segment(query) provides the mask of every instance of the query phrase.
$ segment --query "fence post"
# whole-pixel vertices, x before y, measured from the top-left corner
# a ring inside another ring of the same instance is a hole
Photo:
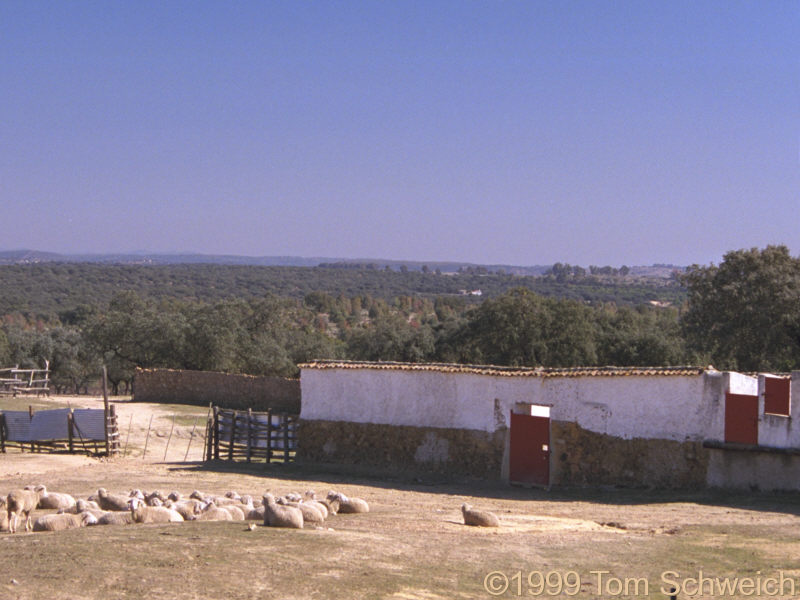
[[[252,409],[248,407],[247,416],[247,426],[246,430],[247,434],[246,462],[249,463],[251,462],[251,455],[252,433]]]
[[[74,446],[73,442],[74,432],[74,414],[71,408],[67,416],[68,436],[68,449],[70,454],[74,453]]]
[[[4,413],[0,413],[0,450],[2,453],[6,453],[6,449],[5,445],[6,439],[6,421]]]
[[[214,447],[214,460],[219,460],[219,407],[214,407],[213,433]]]
[[[105,445],[106,457],[110,456],[109,424],[109,405],[107,389],[107,369],[105,365],[102,366],[102,388],[104,404],[105,439]]]
[[[282,416],[283,426],[284,448],[284,464],[287,464],[289,461],[289,417],[288,413],[283,413]]]
[[[236,428],[238,416],[238,412],[234,410],[232,413],[231,425],[229,437],[228,460],[233,461],[233,455],[235,439]]]
[[[267,445],[266,460],[266,464],[270,464],[272,456],[272,434],[273,430],[272,425],[272,413],[271,409],[268,409],[267,414]]]

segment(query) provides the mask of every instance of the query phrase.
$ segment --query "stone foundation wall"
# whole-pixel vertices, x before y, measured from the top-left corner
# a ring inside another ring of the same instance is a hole
[[[214,372],[159,369],[138,369],[134,378],[134,401],[206,405],[210,403],[220,407],[241,410],[251,408],[256,411],[265,411],[269,409],[299,414],[301,401],[299,380],[274,377],[263,377],[229,374]]]
[[[355,423],[350,422],[305,420],[299,421],[297,461],[309,463],[349,465],[375,468],[392,474],[415,473],[428,473],[451,477],[466,476],[492,480],[500,480],[502,470],[507,433],[506,429],[492,433],[474,430],[433,428]]]
[[[651,486],[667,488],[699,488],[706,487],[710,453],[708,449],[702,448],[702,442],[681,442],[658,439],[626,439],[588,431],[571,422],[551,421],[551,484],[556,485],[573,486],[596,485],[617,485],[629,487]]]

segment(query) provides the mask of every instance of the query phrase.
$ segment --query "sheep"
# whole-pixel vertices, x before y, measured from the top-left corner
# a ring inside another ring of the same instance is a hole
[[[194,499],[191,499],[183,501],[174,501],[169,499],[164,503],[164,507],[177,511],[183,517],[185,521],[195,520],[197,515],[202,509],[203,504]]]
[[[219,507],[210,500],[196,516],[196,520],[211,521],[227,521],[234,520],[230,512]]]
[[[245,514],[241,507],[236,505],[231,504],[229,505],[224,505],[220,506],[220,508],[227,511],[231,514],[232,520],[239,521],[245,520]]]
[[[77,514],[63,513],[49,514],[43,515],[37,518],[33,525],[33,531],[59,531],[74,528],[97,524],[97,519],[89,512]]]
[[[129,511],[129,501],[136,498],[132,498],[120,495],[109,494],[105,488],[99,488],[97,494],[97,501],[101,509],[113,511]]]
[[[324,518],[326,519],[329,517],[330,513],[327,505],[317,500],[314,490],[309,490],[305,492],[303,502],[310,504],[315,507],[319,509],[322,513]]]
[[[263,502],[265,506],[265,517],[264,526],[294,528],[303,529],[303,514],[300,509],[289,506],[282,506],[277,504],[273,495],[267,492],[263,497]]]
[[[349,498],[343,494],[332,491],[329,491],[327,498],[329,501],[334,500],[338,500],[339,504],[337,512],[341,514],[348,513],[365,513],[369,512],[369,506],[367,502],[360,498]]]
[[[284,497],[276,499],[276,503],[283,506],[288,506],[297,508],[302,512],[304,523],[322,524],[326,517],[320,509],[310,503],[302,502],[293,502],[289,501]]]
[[[260,499],[254,499],[250,494],[245,494],[240,497],[240,500],[243,504],[255,507],[256,508],[263,506],[263,501]]]
[[[154,507],[144,505],[140,500],[134,498],[130,500],[130,512],[134,523],[155,523],[182,522],[184,519],[177,511],[166,508],[162,506]]]
[[[6,507],[9,524],[9,533],[16,533],[19,516],[24,514],[25,518],[25,527],[26,533],[32,529],[32,525],[30,513],[37,507],[40,499],[40,492],[35,490],[19,489],[9,493],[6,499]]]
[[[48,492],[44,485],[39,485],[32,488],[39,493],[40,497],[38,508],[43,509],[64,509],[68,510],[76,506],[76,501],[74,497],[68,494],[62,493]]]
[[[133,523],[133,515],[129,512],[121,512],[109,511],[97,518],[97,525],[128,525]]]
[[[162,506],[165,499],[166,499],[159,491],[155,491],[149,494],[145,494],[144,499],[145,503],[149,506]]]
[[[181,493],[177,491],[173,491],[168,495],[168,499],[174,501],[172,502],[177,502],[181,501],[182,497]]]
[[[486,511],[474,510],[469,504],[465,503],[461,507],[465,525],[488,527],[499,527],[499,520],[497,516],[490,512]]]
[[[97,502],[89,500],[78,499],[76,502],[75,511],[77,513],[83,512],[87,510],[101,510],[99,505]]]
[[[243,511],[246,520],[259,520],[263,521],[264,517],[264,510],[263,503],[259,501],[259,506],[254,505],[252,497],[248,495],[241,496],[242,505],[238,507]]]
[[[9,523],[8,514],[6,508],[6,502],[5,498],[0,498],[0,531],[8,531],[8,527]]]

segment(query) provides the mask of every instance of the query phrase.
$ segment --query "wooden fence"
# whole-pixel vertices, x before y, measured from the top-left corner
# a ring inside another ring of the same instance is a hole
[[[294,460],[297,443],[297,415],[276,411],[254,412],[250,409],[243,411],[230,410],[214,407],[212,416],[209,420],[207,428],[206,460],[227,460],[232,461],[243,460],[249,463],[255,460],[261,460],[268,464],[274,461],[289,462]]]
[[[117,417],[115,408],[112,404],[108,411],[97,409],[59,409],[34,412],[31,406],[28,411],[3,411],[0,415],[0,452],[6,453],[7,448],[18,448],[23,453],[27,447],[32,452],[47,452],[66,451],[70,453],[82,452],[98,455],[103,454],[111,456],[119,453],[120,443]]]
[[[43,395],[49,395],[49,362],[45,360],[45,369],[21,369],[17,366],[9,368],[0,368],[0,395],[30,395],[34,394],[38,396]]]

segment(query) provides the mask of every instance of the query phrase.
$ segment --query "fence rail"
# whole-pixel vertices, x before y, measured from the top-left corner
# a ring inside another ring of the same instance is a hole
[[[273,411],[261,412],[228,410],[215,407],[207,426],[207,435],[206,460],[223,460],[251,462],[255,460],[263,460],[266,464],[275,461],[289,462],[294,460],[297,443],[297,416],[284,412]]]
[[[38,396],[43,395],[49,395],[49,377],[50,373],[49,366],[49,362],[45,361],[45,369],[20,369],[18,366],[6,368],[0,368],[0,395],[14,395],[12,396],[34,394]]]

